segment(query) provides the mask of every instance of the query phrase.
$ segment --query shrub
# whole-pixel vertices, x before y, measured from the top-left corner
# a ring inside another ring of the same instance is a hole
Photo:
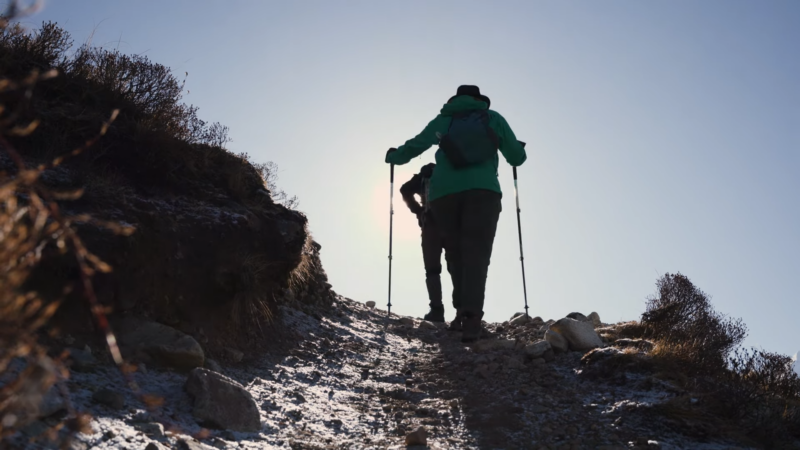
[[[714,310],[707,295],[695,287],[687,277],[679,274],[667,274],[657,281],[657,295],[648,299],[647,307],[641,321],[645,328],[645,335],[659,343],[662,349],[668,347],[670,354],[688,364],[690,371],[698,373],[716,373],[724,368],[728,354],[746,338],[747,330],[741,319],[728,318]]]
[[[667,374],[680,374],[685,388],[694,390],[695,394],[705,399],[703,408],[708,408],[710,416],[735,420],[739,430],[771,448],[784,442],[788,436],[800,436],[800,380],[792,368],[790,357],[755,349],[743,350],[739,346],[748,333],[741,319],[731,319],[714,310],[707,295],[692,284],[686,276],[679,274],[667,274],[657,281],[657,294],[649,299],[641,321],[647,337],[655,341],[656,345],[652,353],[654,364]],[[668,410],[679,409],[683,412],[696,407],[673,404]]]

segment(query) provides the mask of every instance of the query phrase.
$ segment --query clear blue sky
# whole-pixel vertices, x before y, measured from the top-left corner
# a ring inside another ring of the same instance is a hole
[[[385,150],[417,134],[461,84],[477,84],[527,145],[529,160],[519,171],[529,297],[533,314],[555,319],[573,311],[597,311],[605,322],[637,318],[661,273],[681,271],[711,295],[718,310],[744,319],[751,331],[747,344],[790,355],[799,350],[800,212],[800,1],[771,1],[457,1],[140,1],[48,1],[43,12],[25,22],[58,21],[81,43],[91,37],[94,44],[144,54],[180,73],[189,72],[187,101],[199,107],[201,117],[231,126],[233,151],[246,151],[261,161],[274,160],[281,168],[279,185],[299,199],[322,250],[324,265],[337,292],[360,301],[386,302],[388,235],[388,167],[383,162]],[[523,308],[511,171],[505,164],[499,171],[505,194],[487,289],[486,319],[500,322]],[[394,302],[396,312],[421,316],[427,307],[419,237],[412,217],[396,196]],[[401,183],[433,158],[433,149],[397,172]]]

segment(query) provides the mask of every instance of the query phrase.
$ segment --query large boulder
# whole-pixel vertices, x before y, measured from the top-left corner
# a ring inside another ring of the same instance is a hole
[[[569,342],[569,346],[571,350],[582,351],[589,350],[603,346],[603,342],[599,336],[595,331],[592,323],[568,318],[564,318],[549,326],[549,329],[555,331],[561,335]]]
[[[120,324],[118,336],[124,349],[136,353],[142,352],[159,364],[168,367],[184,370],[190,370],[204,365],[205,356],[202,347],[194,338],[168,326],[148,320],[133,318],[126,318]]]
[[[550,344],[555,353],[563,353],[569,351],[569,344],[567,340],[560,334],[552,330],[547,330],[544,336],[545,340]]]
[[[193,400],[193,414],[199,422],[212,427],[244,432],[254,432],[259,430],[261,426],[259,409],[251,394],[239,383],[218,373],[202,368],[196,368],[191,371],[184,387]]]

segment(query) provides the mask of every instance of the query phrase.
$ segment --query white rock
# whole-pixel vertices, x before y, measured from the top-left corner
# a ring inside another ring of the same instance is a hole
[[[552,330],[546,330],[544,337],[547,342],[549,342],[554,352],[567,352],[569,349],[569,344],[567,340],[560,334]]]
[[[538,358],[543,357],[544,353],[552,348],[551,344],[545,340],[541,340],[528,345],[524,348],[526,355],[532,358]]]
[[[602,326],[602,322],[601,322],[599,314],[596,312],[592,312],[588,317],[592,322],[594,326],[594,327],[598,327]]]
[[[374,301],[367,301],[366,304],[367,307],[370,308],[375,308],[376,306],[376,302]]]
[[[578,351],[588,350],[603,346],[603,342],[595,331],[592,322],[584,322],[577,320],[568,318],[564,318],[549,326],[551,330],[556,331],[564,337],[569,343],[570,349]]]

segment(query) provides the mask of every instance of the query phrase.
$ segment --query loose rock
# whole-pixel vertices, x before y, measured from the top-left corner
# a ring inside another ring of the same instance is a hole
[[[258,407],[252,396],[242,385],[231,379],[215,372],[201,368],[195,368],[190,374],[185,385],[185,390],[193,399],[193,415],[201,422],[217,427],[236,431],[251,432],[259,430],[261,426]]]
[[[423,329],[437,329],[436,325],[433,323],[429,321],[424,320],[422,321],[421,321],[418,327],[418,328]]]
[[[414,431],[406,435],[406,439],[405,442],[406,446],[411,446],[415,445],[426,446],[427,444],[427,430],[421,426]]]
[[[374,301],[367,301],[366,304],[367,307],[370,308],[375,308],[376,306],[376,302]]]
[[[163,438],[165,436],[164,432],[164,428],[162,424],[153,422],[154,423],[138,423],[134,424],[134,428],[139,431],[152,438],[157,439]]]
[[[129,318],[122,321],[118,335],[121,345],[135,351],[142,351],[164,366],[187,370],[197,367],[202,367],[205,359],[203,350],[199,343],[192,337],[170,327],[156,322],[133,318]]]
[[[599,314],[596,312],[592,312],[588,317],[591,321],[595,327],[601,327],[602,325]]]
[[[553,350],[557,353],[561,353],[565,352],[569,350],[569,345],[567,340],[559,333],[552,330],[547,330],[544,337],[547,342],[549,342]]]
[[[551,344],[545,340],[541,340],[534,343],[527,345],[524,350],[526,355],[532,358],[538,358],[543,357],[544,353],[552,349]]]
[[[414,321],[412,318],[408,317],[401,317],[398,321],[400,324],[408,326],[412,326],[414,325]]]

